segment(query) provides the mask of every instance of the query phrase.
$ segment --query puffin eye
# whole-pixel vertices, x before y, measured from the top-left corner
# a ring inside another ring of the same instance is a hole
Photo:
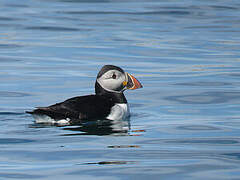
[[[113,74],[112,77],[114,79],[116,79],[116,74]]]

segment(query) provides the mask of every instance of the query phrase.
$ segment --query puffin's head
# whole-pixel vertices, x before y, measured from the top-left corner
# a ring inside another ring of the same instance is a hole
[[[96,83],[97,83],[105,90],[109,92],[122,93],[124,90],[129,89],[133,90],[138,88],[142,88],[142,86],[140,82],[133,76],[126,72],[125,72],[119,67],[112,65],[106,65],[102,67],[102,69],[98,72]]]

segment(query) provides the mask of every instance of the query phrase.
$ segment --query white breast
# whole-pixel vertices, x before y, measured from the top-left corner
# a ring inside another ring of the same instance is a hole
[[[129,111],[129,107],[127,103],[118,103],[120,104],[115,104],[111,109],[111,111],[109,115],[108,114],[107,119],[112,120],[121,120],[126,118],[130,115]]]

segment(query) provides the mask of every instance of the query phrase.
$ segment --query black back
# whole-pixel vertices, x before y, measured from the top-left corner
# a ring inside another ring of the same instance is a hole
[[[103,96],[95,95],[86,95],[88,96],[84,96],[74,97],[65,101],[61,103],[59,103],[46,107],[41,107],[29,113],[34,114],[43,114],[47,115],[56,120],[64,119],[68,118],[74,121],[78,120],[87,119],[101,119],[106,118],[106,116],[110,113],[111,109],[111,107],[115,104],[112,100],[107,98]]]

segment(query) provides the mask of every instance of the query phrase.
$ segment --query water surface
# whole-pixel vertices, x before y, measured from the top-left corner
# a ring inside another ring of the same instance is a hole
[[[200,2],[170,0],[166,1],[144,0],[139,1],[95,0],[90,1],[80,0],[35,0],[9,1],[1,0],[0,23],[0,138],[0,179],[111,179],[218,179],[240,179],[240,169],[240,117],[239,113],[240,89],[240,55],[239,51],[240,37],[240,2],[233,0],[218,1],[204,0]],[[96,122],[75,126],[61,127],[35,124],[32,117],[24,112],[38,106],[45,106],[76,96],[94,93],[94,83],[97,72],[104,64],[113,64],[121,67],[138,78],[145,88],[125,93],[131,108],[131,118],[114,126],[106,122],[102,123]]]

